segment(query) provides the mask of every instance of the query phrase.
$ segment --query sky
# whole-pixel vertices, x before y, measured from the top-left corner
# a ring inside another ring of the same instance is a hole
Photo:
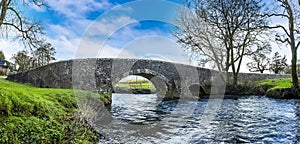
[[[171,32],[176,24],[175,20],[178,15],[180,10],[184,8],[182,4],[182,0],[140,0],[136,1],[128,0],[78,0],[74,1],[68,0],[46,0],[47,7],[42,8],[33,6],[24,8],[24,13],[31,18],[41,21],[45,27],[45,36],[56,50],[56,55],[57,61],[78,58],[133,58],[154,59],[193,65],[197,65],[196,61],[190,59],[173,37]],[[0,48],[4,51],[5,55],[8,60],[18,51],[25,49],[20,43],[9,39],[0,39]],[[286,48],[281,50],[276,43],[271,43],[276,50],[287,55],[287,59],[291,57]],[[245,64],[241,72],[248,72]]]

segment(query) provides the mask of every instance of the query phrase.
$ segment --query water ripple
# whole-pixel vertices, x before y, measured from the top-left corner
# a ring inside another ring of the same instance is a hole
[[[125,95],[115,94],[113,97],[113,103],[111,109],[111,113],[116,119],[120,119],[122,124],[130,123],[147,125],[149,126],[160,125],[161,129],[157,130],[151,135],[145,135],[140,133],[136,139],[137,133],[127,134],[128,137],[120,138],[118,142],[123,143],[195,143],[282,143],[300,143],[300,100],[280,100],[257,96],[242,97],[235,99],[224,99],[221,106],[214,119],[204,124],[201,123],[203,113],[207,105],[208,101],[206,100],[178,102],[176,101],[158,102],[155,95]],[[188,111],[190,106],[197,105],[192,114]],[[126,130],[122,133],[128,133]]]

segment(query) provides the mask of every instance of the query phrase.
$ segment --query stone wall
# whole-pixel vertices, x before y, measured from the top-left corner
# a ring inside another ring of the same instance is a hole
[[[281,78],[288,78],[292,76],[289,74],[269,74],[253,73],[240,73],[238,77],[238,79],[240,82],[249,81],[256,81],[268,79]],[[230,73],[230,77],[232,74],[233,73]]]
[[[60,61],[62,62],[53,63],[46,66],[41,67],[28,71],[7,76],[7,80],[34,85],[34,86],[46,88],[50,87],[53,88],[72,88],[72,61]]]

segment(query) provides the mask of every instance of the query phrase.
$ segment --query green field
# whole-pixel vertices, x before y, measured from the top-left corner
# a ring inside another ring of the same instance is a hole
[[[77,108],[77,102],[74,96],[74,91],[66,89],[38,88],[28,85],[15,83],[0,78],[0,143],[98,143],[99,134],[92,130],[81,116]],[[106,96],[84,91],[77,91],[84,96],[90,96],[100,98],[104,101],[107,101]]]
[[[125,89],[150,89],[152,92],[152,90],[155,91],[155,88],[153,84],[151,83],[129,83],[131,84],[127,83],[119,83],[115,86],[118,88]]]
[[[276,89],[291,88],[292,86],[292,79],[290,78],[282,78],[278,79],[270,79],[259,82],[258,86],[259,85],[266,86],[266,85],[268,86],[272,86],[271,91],[272,89]]]

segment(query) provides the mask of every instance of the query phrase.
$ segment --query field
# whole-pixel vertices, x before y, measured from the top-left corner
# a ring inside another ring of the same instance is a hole
[[[262,81],[257,85],[268,85],[273,87],[270,89],[278,89],[287,88],[291,88],[292,84],[292,79],[290,78],[282,78],[278,79],[270,79]]]
[[[129,83],[125,82],[121,82],[123,83],[119,83],[115,86],[118,88],[129,90],[130,89],[148,89],[152,91],[155,91],[155,89],[154,85],[150,82],[131,82]]]

